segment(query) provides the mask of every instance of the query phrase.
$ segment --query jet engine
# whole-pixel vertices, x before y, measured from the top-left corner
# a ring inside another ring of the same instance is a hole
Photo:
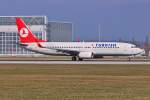
[[[89,59],[93,58],[94,54],[93,56],[93,52],[80,52],[79,54],[79,58],[82,58]]]

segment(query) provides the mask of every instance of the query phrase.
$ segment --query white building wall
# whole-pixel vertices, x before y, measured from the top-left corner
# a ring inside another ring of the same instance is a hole
[[[0,25],[0,32],[17,32],[18,31],[16,25],[3,25],[5,26]],[[33,31],[43,31],[44,29],[43,25],[33,25],[28,27]]]
[[[42,34],[42,39],[46,40],[46,36],[45,33],[46,35],[46,30],[44,26],[42,25],[33,25],[28,27],[30,28],[32,32],[41,32]],[[16,25],[0,25],[0,32],[18,32]]]

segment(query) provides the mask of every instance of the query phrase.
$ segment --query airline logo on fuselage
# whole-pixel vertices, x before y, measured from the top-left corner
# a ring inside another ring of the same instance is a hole
[[[118,48],[116,43],[98,43],[97,42],[96,47],[101,48]]]

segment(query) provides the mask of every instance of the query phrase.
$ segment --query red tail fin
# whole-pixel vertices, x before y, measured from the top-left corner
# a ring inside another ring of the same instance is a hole
[[[31,31],[27,26],[22,19],[17,17],[16,20],[16,24],[18,28],[18,32],[21,43],[28,43],[37,42],[39,44],[38,42],[46,42],[43,40],[39,40]]]

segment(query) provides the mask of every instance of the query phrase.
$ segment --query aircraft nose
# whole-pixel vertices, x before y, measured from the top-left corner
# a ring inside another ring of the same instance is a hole
[[[140,48],[139,47],[139,52],[142,56],[143,55],[145,54],[145,50]]]

